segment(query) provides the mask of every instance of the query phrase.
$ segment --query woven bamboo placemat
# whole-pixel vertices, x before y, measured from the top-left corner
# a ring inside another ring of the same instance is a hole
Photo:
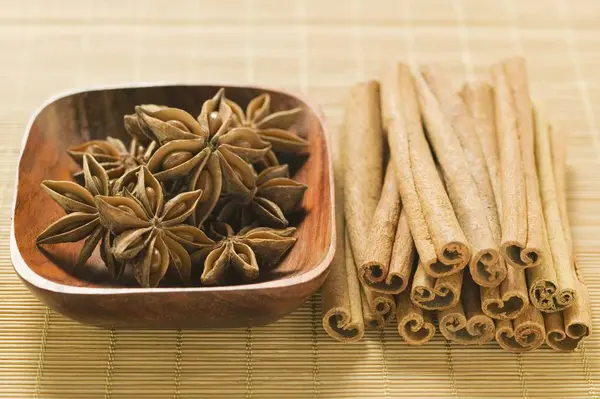
[[[473,75],[490,62],[518,52],[527,55],[533,94],[545,100],[553,119],[568,128],[569,204],[579,263],[589,285],[593,306],[600,306],[600,279],[596,271],[600,262],[600,101],[600,27],[600,7],[596,0],[539,0],[526,2],[514,0],[407,0],[285,1],[267,0],[169,1],[19,0],[0,4],[0,269],[0,398],[276,398],[451,397],[596,398],[600,382],[600,333],[593,336],[574,354],[559,354],[546,349],[528,355],[503,354],[494,343],[480,347],[461,347],[437,338],[425,347],[407,347],[391,325],[383,332],[370,331],[362,342],[347,346],[332,341],[322,329],[319,294],[291,315],[270,326],[244,330],[198,331],[106,331],[80,325],[49,310],[34,298],[17,279],[10,262],[8,240],[15,169],[23,130],[31,112],[51,94],[69,88],[137,81],[258,83],[305,92],[323,107],[331,130],[340,126],[344,93],[352,82],[376,75],[382,63],[392,59],[444,63],[458,79]],[[595,308],[594,329],[600,331],[600,313]]]

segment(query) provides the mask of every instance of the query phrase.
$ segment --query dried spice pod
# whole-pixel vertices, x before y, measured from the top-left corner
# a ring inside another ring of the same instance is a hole
[[[529,306],[520,316],[513,320],[496,320],[496,340],[503,349],[509,352],[518,353],[531,351],[536,349],[541,346],[544,342],[546,334],[544,324],[544,319],[542,313],[533,306]]]
[[[495,337],[495,327],[493,319],[484,314],[482,310],[479,288],[467,271],[464,276],[460,302],[452,308],[438,312],[439,327],[442,334],[446,339],[465,345],[480,345],[491,340]]]
[[[218,222],[211,222],[208,235],[215,239],[212,244],[192,254],[192,263],[197,264],[203,264],[204,268],[201,277],[201,284],[206,285],[223,285],[229,283],[243,283],[250,282],[258,277],[260,271],[259,266],[267,268],[271,267],[280,260],[283,256],[294,244],[296,239],[290,236],[295,230],[287,229],[279,230],[259,228],[248,231],[241,235],[236,235],[229,224]]]
[[[474,124],[474,136],[471,143],[463,146],[473,178],[476,184],[494,241],[499,245],[501,241],[500,208],[501,204],[500,181],[500,162],[498,156],[498,147],[495,121],[493,92],[491,86],[482,82],[477,82],[462,86],[461,95],[463,99]],[[519,316],[529,304],[528,291],[524,271],[511,266],[506,269],[506,276],[498,287],[481,287],[481,302],[483,312],[490,317],[497,319],[513,319]],[[499,264],[504,263],[503,257],[499,259]]]
[[[396,89],[384,90],[390,95],[381,99],[385,109],[392,109],[392,103],[400,107],[394,114],[394,119],[388,122],[388,139],[390,147],[391,157],[394,162],[397,182],[403,206],[406,210],[411,231],[423,267],[431,276],[444,277],[460,272],[467,264],[471,256],[471,251],[437,171],[431,152],[423,131],[420,112],[413,80],[409,67],[404,64],[398,64],[393,66],[383,84]]]
[[[273,151],[281,153],[307,153],[308,142],[294,133],[288,130],[297,120],[302,111],[301,107],[271,113],[271,101],[269,93],[263,93],[250,101],[245,111],[236,103],[228,99],[225,102],[230,106],[233,113],[232,118],[232,127],[247,127],[256,131],[262,139],[270,143],[272,147]]]
[[[250,224],[255,220],[267,227],[282,228],[288,226],[288,221],[285,216],[295,211],[299,208],[307,186],[290,179],[287,164],[264,169],[256,178],[256,186],[257,190],[246,197],[231,196],[226,199],[226,203],[218,213],[217,220],[231,224],[239,228]]]
[[[469,265],[470,272],[477,284],[488,287],[498,286],[506,276],[506,267],[500,256],[498,244],[494,238],[489,223],[491,217],[484,206],[484,201],[492,204],[493,200],[482,199],[481,195],[492,194],[489,176],[481,150],[477,142],[475,127],[466,107],[460,96],[454,92],[451,82],[440,68],[433,66],[421,67],[421,76],[416,76],[416,86],[427,134],[441,169],[447,191],[457,218],[472,248],[472,255]]]
[[[52,224],[39,234],[35,241],[39,245],[81,241],[85,239],[84,244],[78,255],[75,265],[75,269],[86,262],[105,234],[105,228],[102,226],[94,200],[94,195],[107,195],[109,188],[109,179],[105,170],[89,153],[82,156],[83,162],[83,172],[85,187],[80,186],[75,183],[67,181],[43,181],[42,186],[67,214]]]
[[[496,121],[501,163],[502,241],[501,249],[506,261],[513,266],[519,268],[528,268],[538,266],[542,263],[543,241],[542,223],[543,219],[539,194],[539,187],[534,156],[534,140],[531,101],[529,97],[527,78],[523,59],[518,57],[493,66],[491,71],[495,89]]]
[[[117,260],[122,261],[134,268],[136,280],[143,287],[156,287],[165,275],[169,267],[172,267],[181,280],[186,284],[190,282],[191,274],[191,261],[188,252],[174,237],[194,242],[195,238],[204,235],[198,228],[194,235],[181,231],[183,223],[192,213],[201,195],[200,191],[183,193],[166,202],[159,182],[146,167],[142,167],[137,176],[138,180],[133,192],[125,191],[125,196],[97,196],[95,200],[102,224],[116,236],[110,250]]]
[[[383,294],[368,290],[361,286],[361,295],[363,315],[364,325],[372,328],[383,329],[395,315],[396,311],[396,303],[393,296],[388,294]]]
[[[147,150],[134,139],[128,148],[121,140],[108,136],[106,140],[93,140],[71,148],[68,151],[69,155],[83,168],[83,162],[84,154],[89,154],[105,169],[109,179],[117,179],[127,172],[135,168],[144,163],[144,157]],[[81,179],[83,171],[74,174],[75,179]]]
[[[414,305],[410,299],[410,292],[407,289],[397,296],[396,301],[396,311],[397,327],[399,334],[407,344],[414,345],[421,345],[430,341],[435,334],[436,329],[433,320],[431,312]]]
[[[138,125],[142,132],[151,140],[157,142],[161,145],[174,140],[192,140],[200,138],[204,138],[207,136],[196,119],[186,111],[176,108],[165,107],[157,108],[150,108],[143,106],[136,106],[135,110]]]
[[[528,271],[530,299],[538,309],[548,312],[558,311],[569,307],[576,299],[577,291],[579,287],[573,264],[574,264],[563,227],[555,182],[554,169],[547,122],[543,111],[537,108],[535,118],[535,145],[537,165],[544,216],[543,224],[546,256],[544,262],[538,267]]]
[[[419,261],[414,275],[410,293],[411,301],[416,305],[427,310],[443,310],[451,308],[458,304],[462,287],[463,277],[463,271],[447,276],[439,278],[435,278],[427,273],[422,263]]]
[[[125,129],[132,138],[132,139],[136,140],[145,146],[149,146],[153,143],[153,139],[145,134],[138,121],[138,113],[129,114],[124,116],[124,125]],[[139,106],[139,107],[147,112],[151,113],[168,107],[162,105],[148,104],[144,104]]]

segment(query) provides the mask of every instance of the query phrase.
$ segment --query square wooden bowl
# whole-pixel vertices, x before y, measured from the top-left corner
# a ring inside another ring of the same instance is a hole
[[[14,268],[21,279],[38,298],[57,311],[79,322],[107,327],[148,328],[202,328],[256,326],[275,321],[299,306],[320,287],[327,275],[335,246],[334,210],[332,173],[323,120],[317,110],[301,99],[288,93],[255,87],[225,86],[227,96],[245,107],[252,98],[263,92],[270,93],[273,111],[301,106],[305,111],[293,129],[309,140],[309,157],[296,171],[294,178],[308,185],[303,204],[306,214],[297,227],[297,243],[278,267],[262,275],[260,282],[245,285],[218,287],[153,288],[149,289],[119,286],[110,278],[97,253],[73,275],[69,273],[82,243],[52,245],[39,248],[34,239],[49,224],[63,215],[63,211],[39,186],[44,179],[69,180],[78,167],[66,152],[67,148],[85,141],[110,136],[127,139],[122,116],[133,112],[135,105],[147,103],[163,104],[184,109],[194,115],[199,113],[203,101],[214,95],[220,86],[196,85],[166,85],[142,87],[123,87],[76,92],[51,99],[33,116],[26,130],[19,165],[13,212],[13,222],[11,234],[11,255]]]

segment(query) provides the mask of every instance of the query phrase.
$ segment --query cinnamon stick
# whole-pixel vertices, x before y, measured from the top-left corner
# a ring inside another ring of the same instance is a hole
[[[351,88],[347,101],[344,125],[343,151],[344,161],[344,186],[346,225],[354,257],[357,265],[362,265],[364,261],[364,255],[369,227],[380,196],[382,186],[383,138],[380,119],[379,86],[375,80],[357,84]]]
[[[465,102],[469,114],[473,120],[475,137],[470,138],[470,143],[479,143],[478,147],[472,144],[464,146],[472,176],[476,184],[494,241],[499,245],[501,240],[500,210],[500,165],[494,111],[493,89],[487,84],[482,81],[464,85],[461,91],[461,95]],[[506,275],[499,287],[482,287],[481,292],[482,311],[490,317],[497,319],[513,319],[519,316],[529,304],[527,285],[523,270],[512,267],[506,268]],[[499,263],[504,263],[504,259],[500,258]]]
[[[563,227],[561,219],[556,188],[553,162],[547,122],[543,110],[537,108],[535,114],[535,151],[543,208],[547,245],[545,249],[548,253],[547,260],[535,270],[528,271],[530,286],[530,296],[533,303],[539,310],[551,312],[570,307],[577,295],[578,284]]]
[[[427,273],[422,263],[419,261],[414,275],[410,295],[411,300],[415,305],[427,310],[443,310],[451,308],[458,304],[460,297],[463,279],[463,271],[447,276],[439,278],[435,278]]]
[[[565,237],[570,253],[571,258],[574,259],[572,237],[568,215],[566,194],[567,190],[566,185],[567,178],[566,163],[566,134],[562,129],[555,125],[548,125],[550,141],[550,145],[554,170],[555,182],[559,211]]]
[[[461,226],[472,247],[472,255],[469,265],[470,273],[479,285],[490,287],[498,286],[506,275],[506,267],[501,260],[497,244],[490,229],[488,212],[483,205],[483,199],[492,204],[493,199],[481,198],[482,194],[488,196],[493,195],[484,158],[476,136],[474,124],[461,97],[453,91],[451,82],[440,68],[435,66],[423,66],[421,70],[421,76],[416,77],[416,87],[428,138],[434,150],[446,184],[447,192]],[[475,180],[478,180],[478,184],[485,187],[479,190]]]
[[[543,241],[542,224],[543,218],[538,188],[538,182],[534,156],[533,137],[532,107],[528,89],[527,78],[523,59],[518,57],[493,66],[491,71],[495,89],[496,115],[497,132],[499,141],[501,169],[502,235],[501,251],[508,263],[517,268],[528,268],[538,266],[542,261],[542,247]]]
[[[546,335],[544,323],[544,319],[541,312],[533,306],[529,306],[520,316],[513,320],[496,320],[496,332],[495,336],[497,341],[502,348],[507,351],[516,353],[532,351],[542,345]]]
[[[360,266],[358,274],[360,280],[363,285],[377,292],[395,294],[400,292],[406,285],[406,279],[393,273],[389,274],[392,255],[401,208],[393,164],[389,162],[387,167],[381,196],[372,219],[364,255],[364,263]]]
[[[570,351],[576,349],[580,341],[591,334],[592,325],[589,293],[577,266],[574,253],[570,225],[567,211],[566,188],[566,143],[564,131],[552,125],[549,128],[549,136],[557,195],[557,200],[560,213],[561,223],[569,251],[569,255],[578,280],[578,287],[574,303],[569,307],[561,312],[549,313],[544,315],[547,330],[546,341],[548,345],[557,350]]]
[[[384,76],[383,86],[387,86],[383,92],[386,96],[382,98],[383,109],[397,109],[391,112],[391,120],[387,120],[388,128],[388,139],[392,159],[395,167],[397,184],[423,270],[435,277],[447,276],[460,272],[466,265],[471,256],[470,248],[459,224],[443,184],[437,173],[435,164],[424,134],[412,75],[407,65],[399,63],[393,66]]]
[[[414,345],[421,345],[427,343],[435,334],[436,329],[430,311],[424,310],[414,305],[410,299],[410,292],[406,290],[397,296],[396,301],[396,311],[397,327],[399,334],[407,344]]]
[[[396,303],[392,295],[378,293],[361,287],[361,292],[363,312],[364,324],[369,327],[381,329],[385,327],[390,320],[394,317],[396,310]]]
[[[331,149],[334,173],[335,195],[336,227],[336,252],[330,267],[330,272],[322,288],[322,302],[323,326],[325,330],[331,337],[340,341],[349,342],[360,340],[364,333],[364,326],[359,283],[349,246],[346,240],[344,214],[343,177],[343,163],[340,148],[340,131],[331,138]]]
[[[495,328],[494,321],[482,312],[481,299],[478,286],[473,280],[469,273],[465,271],[460,301],[456,306],[438,313],[439,327],[442,334],[446,339],[465,345],[480,345],[493,339],[495,335]]]
[[[561,312],[545,313],[544,317],[546,332],[546,341],[550,347],[557,350],[566,351],[571,351],[576,349],[580,341],[591,334],[591,316],[588,290],[583,282],[577,282],[580,284],[575,301],[570,307]]]

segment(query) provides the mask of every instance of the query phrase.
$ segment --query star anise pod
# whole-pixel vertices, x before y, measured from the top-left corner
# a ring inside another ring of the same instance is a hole
[[[109,179],[106,172],[100,163],[96,161],[92,155],[86,153],[82,155],[83,163],[83,174],[85,185],[84,187],[70,181],[53,181],[47,180],[42,182],[42,186],[67,214],[44,230],[37,238],[36,243],[41,244],[49,244],[80,241],[86,239],[76,261],[75,268],[84,264],[89,258],[99,242],[103,239],[101,254],[113,277],[118,278],[122,272],[122,268],[119,262],[115,261],[110,254],[105,251],[105,242],[110,239],[110,235],[101,223],[93,196],[109,194]]]
[[[257,220],[261,225],[269,227],[282,228],[288,225],[287,215],[298,209],[306,190],[307,186],[290,179],[287,165],[282,165],[265,169],[257,176],[256,181],[257,190],[253,194],[246,197],[228,197],[225,204],[217,216],[218,221],[233,224],[239,227],[243,227]]]
[[[143,287],[156,287],[171,267],[183,282],[189,284],[191,276],[191,263],[188,251],[198,250],[209,244],[204,233],[195,227],[184,224],[184,220],[190,216],[201,196],[200,190],[180,194],[165,203],[161,185],[144,165],[137,172],[137,180],[133,192],[123,188],[124,196],[96,196],[95,202],[99,212],[101,223],[115,235],[110,251],[115,258],[133,267],[137,281]]]
[[[270,109],[271,101],[269,94],[264,93],[251,100],[247,107],[245,112],[238,104],[231,100],[227,99],[226,101],[233,111],[232,126],[237,127],[247,127],[256,131],[262,139],[272,144],[272,151],[283,153],[307,153],[308,142],[294,133],[288,130],[296,121],[302,111],[301,107],[271,113]],[[265,162],[270,166],[273,166],[272,157]]]
[[[221,89],[213,98],[205,101],[197,121],[185,111],[172,108],[165,108],[152,113],[138,106],[136,110],[141,128],[146,134],[159,142],[161,146],[148,161],[148,168],[160,182],[188,177],[188,190],[202,190],[203,196],[192,218],[193,224],[200,225],[214,208],[222,192],[239,196],[246,196],[254,190],[254,169],[248,164],[263,158],[270,148],[270,144],[260,139],[257,133],[247,128],[229,129],[231,110],[224,100],[224,93]]]
[[[83,158],[84,154],[89,154],[106,170],[108,178],[111,180],[117,179],[127,172],[146,162],[149,158],[152,148],[146,148],[139,144],[138,140],[132,140],[128,148],[120,139],[109,137],[105,140],[92,140],[70,149],[68,151],[72,158],[81,166],[83,165]],[[78,172],[73,175],[79,180],[82,176],[82,172]]]
[[[201,277],[201,284],[206,285],[222,285],[232,282],[249,282],[255,280],[258,276],[261,268],[269,268],[278,262],[281,258],[294,244],[296,240],[293,236],[294,228],[279,230],[264,228],[258,228],[247,231],[243,234],[234,234],[233,229],[225,223],[213,222],[210,229],[216,239],[215,243],[192,254],[193,263],[205,264]]]

